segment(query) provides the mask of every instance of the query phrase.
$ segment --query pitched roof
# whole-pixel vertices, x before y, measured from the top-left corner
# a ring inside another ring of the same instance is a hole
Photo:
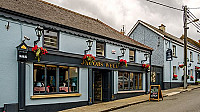
[[[153,49],[134,40],[127,36],[121,34],[121,33],[102,22],[97,19],[92,18],[78,13],[72,11],[58,6],[52,4],[41,0],[0,0],[0,8],[2,8],[20,13],[38,18],[67,26],[77,29],[79,29],[88,32],[106,37],[112,39],[119,41],[121,41],[131,45],[140,47],[145,49],[152,50],[154,50]]]
[[[199,48],[200,50],[200,43],[188,37],[187,36],[187,41],[193,45]],[[180,39],[184,40],[184,35],[182,35]]]

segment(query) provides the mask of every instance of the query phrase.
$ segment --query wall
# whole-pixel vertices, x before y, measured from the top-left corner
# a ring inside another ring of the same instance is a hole
[[[150,58],[152,58],[151,62],[152,60],[152,65],[160,66],[164,66],[164,62],[163,58],[164,54],[163,51],[164,47],[163,43],[164,39],[162,37],[151,30],[147,28],[141,24],[140,23],[130,35],[131,38],[139,42],[152,48],[153,48],[152,57]],[[161,39],[158,39],[159,38]]]

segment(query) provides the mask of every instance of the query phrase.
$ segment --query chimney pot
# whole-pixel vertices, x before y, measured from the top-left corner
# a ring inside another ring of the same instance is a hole
[[[159,26],[159,29],[164,32],[165,32],[165,28],[166,26],[162,24]]]

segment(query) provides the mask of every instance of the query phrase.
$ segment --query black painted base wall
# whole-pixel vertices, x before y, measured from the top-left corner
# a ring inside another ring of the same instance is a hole
[[[67,103],[52,104],[37,105],[30,106],[26,106],[26,112],[55,112],[67,109],[78,107],[87,105],[88,103],[86,100],[85,102],[81,102]]]
[[[113,100],[120,99],[127,98],[136,96],[143,95],[146,93],[144,92],[139,92],[135,93],[119,93],[114,95],[115,97],[115,99]]]
[[[171,88],[170,86],[170,82],[164,82],[164,88],[165,90],[168,89],[172,88],[183,87],[183,82],[171,82]]]
[[[0,108],[0,112],[3,112],[3,108]]]

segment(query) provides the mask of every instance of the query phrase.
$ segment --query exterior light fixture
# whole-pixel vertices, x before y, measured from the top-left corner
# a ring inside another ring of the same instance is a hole
[[[93,44],[93,41],[92,40],[88,40],[86,41],[88,48],[88,49],[84,51],[85,55],[88,51],[90,51]]]
[[[35,29],[36,34],[38,38],[38,40],[34,41],[34,46],[40,41],[40,37],[41,37],[43,32],[43,28],[39,26]]]
[[[118,56],[118,62],[122,56],[123,58],[126,50],[123,46],[123,48],[120,48],[120,50],[122,54],[121,56]]]
[[[143,62],[147,61],[147,59],[149,56],[150,55],[145,53],[144,56],[145,60],[142,60],[141,63],[145,63]]]

